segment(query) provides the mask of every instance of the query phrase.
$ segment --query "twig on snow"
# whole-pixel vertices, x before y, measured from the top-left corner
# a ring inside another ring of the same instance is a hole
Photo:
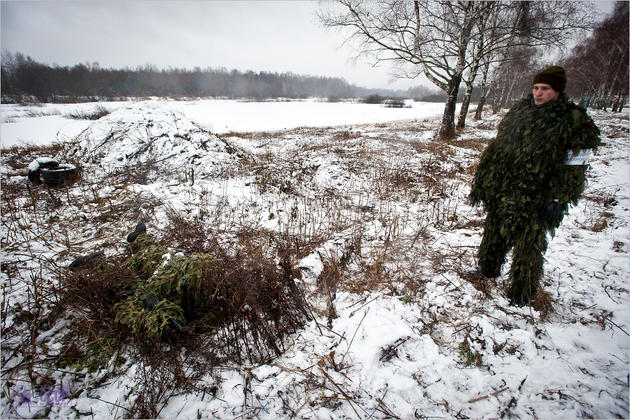
[[[367,315],[369,308],[364,312],[364,313],[363,317],[357,326],[346,351],[342,357],[340,364],[342,364],[345,357],[349,351],[350,348],[353,342],[357,332],[360,326]]]
[[[377,296],[362,305],[361,306],[350,313],[349,317],[351,317],[358,311],[367,305],[382,296]]]
[[[114,406],[122,409],[126,411],[130,411],[129,409],[121,405],[108,401],[105,400],[95,396],[90,396],[89,398],[98,400],[103,402]]]
[[[497,395],[509,389],[509,387],[504,387],[494,392],[469,400],[468,403],[474,403]]]
[[[604,319],[609,322],[613,325],[620,329],[622,332],[628,336],[630,336],[630,334],[626,331],[624,329],[609,318]]]
[[[382,397],[378,398],[377,396],[376,400],[378,403],[373,412],[370,414],[369,418],[373,417],[375,411],[379,411],[389,417],[395,418],[398,419],[400,418],[391,411],[386,405],[383,400],[388,392],[388,388],[386,388],[384,393],[383,393]]]

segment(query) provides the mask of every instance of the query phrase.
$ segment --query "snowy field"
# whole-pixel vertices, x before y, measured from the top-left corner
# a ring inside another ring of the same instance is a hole
[[[630,161],[627,114],[590,112],[602,132],[603,144],[592,161],[587,190],[552,238],[545,259],[544,291],[535,307],[510,307],[505,296],[508,263],[499,279],[482,284],[474,273],[484,217],[482,209],[470,207],[466,199],[479,156],[503,115],[486,114],[483,121],[469,120],[457,139],[446,143],[433,140],[444,105],[415,103],[409,108],[391,109],[375,105],[310,101],[262,103],[153,100],[102,104],[113,112],[93,122],[64,118],[78,106],[90,110],[97,104],[29,106],[2,105],[2,146],[67,142],[56,149],[57,159],[81,165],[82,178],[66,189],[27,188],[26,166],[39,152],[4,151],[0,163],[2,175],[2,364],[1,417],[122,418],[139,415],[137,402],[146,396],[147,367],[138,364],[132,348],[96,369],[62,367],[53,363],[65,349],[73,314],[49,316],[53,306],[38,303],[54,278],[76,257],[100,249],[110,256],[125,251],[125,237],[141,219],[155,236],[165,235],[172,213],[223,235],[219,240],[234,244],[243,232],[256,232],[264,245],[286,237],[301,245],[294,257],[300,283],[315,317],[284,340],[284,352],[272,360],[256,363],[225,363],[202,375],[192,391],[173,386],[151,391],[155,417],[186,419],[209,418],[321,419],[394,418],[629,418]]]

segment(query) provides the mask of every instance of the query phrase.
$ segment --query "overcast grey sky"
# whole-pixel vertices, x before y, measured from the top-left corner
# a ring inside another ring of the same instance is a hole
[[[1,0],[1,36],[2,52],[21,52],[39,62],[64,66],[97,61],[101,67],[119,68],[150,64],[163,68],[224,67],[228,69],[281,72],[290,71],[297,74],[346,78],[349,83],[372,88],[405,88],[427,82],[405,80],[392,82],[391,70],[383,65],[375,68],[365,61],[354,63],[355,50],[349,45],[342,45],[345,37],[341,31],[323,28],[314,12],[328,4],[315,1],[282,1],[260,0],[256,1],[182,0],[178,1],[156,0],[94,0],[70,1],[64,0],[30,1]]]
[[[350,83],[365,87],[403,89],[420,84],[432,86],[429,82],[421,80],[392,80],[392,69],[384,65],[374,68],[365,61],[354,62],[355,49],[350,45],[342,45],[346,35],[338,30],[323,28],[314,12],[331,5],[330,1],[288,0],[283,1],[261,0],[47,0],[42,1],[22,0],[1,0],[1,44],[3,52],[20,52],[42,63],[68,66],[88,62],[98,62],[101,66],[118,68],[152,64],[162,68],[224,67],[228,69],[280,72],[344,78]],[[599,0],[598,8],[612,10],[612,2]]]

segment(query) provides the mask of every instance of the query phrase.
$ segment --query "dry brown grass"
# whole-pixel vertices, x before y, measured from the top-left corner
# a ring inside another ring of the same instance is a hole
[[[541,288],[537,292],[535,296],[534,300],[531,304],[532,308],[540,313],[541,320],[545,321],[553,311],[552,300],[551,296],[548,292]]]

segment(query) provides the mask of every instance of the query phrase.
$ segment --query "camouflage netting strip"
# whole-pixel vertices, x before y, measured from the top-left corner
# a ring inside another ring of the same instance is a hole
[[[184,318],[182,308],[178,305],[165,299],[160,300],[152,307],[147,306],[143,301],[146,298],[144,293],[140,292],[115,305],[116,316],[115,321],[127,326],[136,334],[143,333],[154,339],[159,339],[167,327],[173,322],[178,322]]]

